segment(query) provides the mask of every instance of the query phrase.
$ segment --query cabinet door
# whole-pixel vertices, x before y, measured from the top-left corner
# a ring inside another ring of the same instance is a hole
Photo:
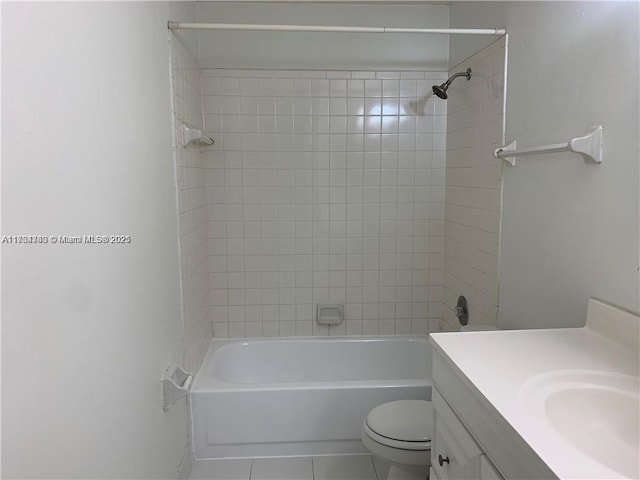
[[[482,452],[461,422],[435,389],[432,397],[434,417],[434,434],[432,439],[431,454],[432,468],[440,480],[455,480],[472,479],[477,480],[480,476],[480,459]]]
[[[496,469],[487,456],[483,454],[480,458],[480,473],[479,480],[505,480]]]

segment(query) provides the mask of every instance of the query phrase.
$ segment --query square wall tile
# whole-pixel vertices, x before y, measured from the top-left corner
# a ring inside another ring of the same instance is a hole
[[[444,269],[444,207],[445,180],[446,110],[434,102],[415,99],[428,93],[432,80],[445,76],[441,72],[259,71],[204,70],[202,110],[206,130],[219,132],[221,137],[200,170],[179,172],[193,186],[203,178],[202,195],[208,211],[208,236],[210,280],[208,306],[217,312],[215,336],[270,336],[352,334],[397,334],[425,330],[427,309],[412,309],[415,285],[433,286],[430,279],[441,282],[442,276],[426,274]],[[345,323],[331,330],[313,323],[313,309],[316,302],[347,303]],[[204,244],[195,238],[192,208],[200,206],[190,189],[185,189],[182,226],[190,230],[184,244]],[[439,302],[435,292],[427,301]],[[438,241],[425,241],[438,234]]]

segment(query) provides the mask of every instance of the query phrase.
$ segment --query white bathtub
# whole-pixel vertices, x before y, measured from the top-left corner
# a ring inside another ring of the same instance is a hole
[[[431,350],[426,337],[394,337],[320,337],[232,340],[214,340],[193,385],[190,396],[195,458],[214,458],[367,453],[360,440],[362,420],[374,406],[397,399],[431,399]]]

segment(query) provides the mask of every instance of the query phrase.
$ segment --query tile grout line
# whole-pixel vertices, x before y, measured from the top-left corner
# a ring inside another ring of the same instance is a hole
[[[373,454],[372,456],[371,454],[370,459],[373,469],[374,473],[376,477],[376,480],[380,480],[376,467],[375,463],[373,460]]]

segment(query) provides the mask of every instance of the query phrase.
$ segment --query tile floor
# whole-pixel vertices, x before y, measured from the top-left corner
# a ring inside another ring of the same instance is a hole
[[[386,478],[389,466],[380,460],[369,455],[344,455],[338,456],[261,458],[249,459],[229,459],[201,460],[195,461],[192,467],[189,479],[194,480],[338,480],[382,480]],[[408,474],[403,480],[424,480],[425,476],[417,476]]]

